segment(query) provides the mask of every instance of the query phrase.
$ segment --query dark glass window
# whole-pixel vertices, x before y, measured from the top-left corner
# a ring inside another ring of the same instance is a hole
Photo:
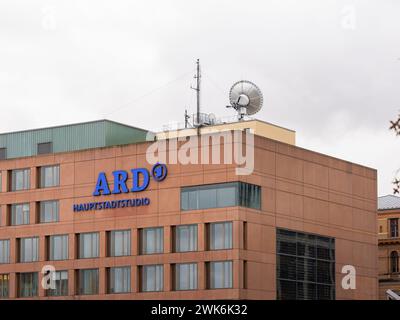
[[[108,235],[108,256],[112,257],[115,256],[129,256],[131,253],[131,235],[130,230],[113,230],[115,231],[110,231]]]
[[[17,169],[11,171],[11,191],[15,191],[26,190],[30,189],[30,169]]]
[[[209,262],[207,266],[207,270],[208,286],[209,289],[214,289],[233,288],[233,265],[232,261],[218,261],[216,262]]]
[[[163,265],[145,265],[141,267],[141,291],[144,292],[159,291],[163,291]]]
[[[7,149],[5,148],[0,148],[0,160],[5,160],[7,157]]]
[[[395,218],[393,219],[389,219],[390,223],[390,237],[395,238],[399,236],[398,219],[399,218]]]
[[[25,203],[23,204],[15,204],[11,205],[11,210],[10,215],[11,213],[10,221],[10,225],[20,225],[29,224],[30,222],[30,207],[29,203]]]
[[[45,143],[38,143],[37,148],[37,153],[38,155],[42,154],[46,154],[54,152],[53,151],[53,149],[52,142],[47,142]]]
[[[216,223],[211,223],[208,225],[209,237],[208,241],[209,245],[209,250],[231,249],[233,240],[232,226],[232,222],[218,222]]]
[[[81,269],[83,270],[79,270],[78,278],[79,282],[79,291],[78,291],[80,295],[91,295],[98,294],[99,284],[99,270],[97,269]]]
[[[152,254],[163,253],[163,229],[162,227],[159,227],[155,228],[146,228],[142,229],[139,231],[140,235],[140,254]]]
[[[18,276],[18,296],[21,297],[33,297],[38,295],[38,273],[34,272],[30,273],[20,273]]]
[[[20,238],[19,241],[19,262],[23,263],[28,262],[34,262],[39,260],[39,237],[29,237],[27,238]]]
[[[183,225],[179,226],[176,226],[174,230],[174,244],[175,242],[174,251],[176,252],[180,252],[197,251],[197,242],[198,232],[197,225]]]
[[[10,240],[8,239],[6,240],[0,240],[0,264],[6,264],[10,263]]]
[[[53,235],[48,237],[48,254],[49,260],[67,260],[68,258],[68,242],[69,236],[67,235]]]
[[[335,243],[333,238],[330,238],[287,230],[277,229],[277,298],[281,300],[331,300],[335,299]]]
[[[181,189],[181,210],[192,210],[236,206],[242,206],[257,209],[261,209],[261,187],[259,186],[241,182],[233,182],[229,183],[225,183],[199,186],[189,187],[185,187]]]
[[[48,289],[46,293],[47,293],[48,296],[67,296],[68,294],[68,271],[56,271],[54,276],[55,282],[55,289]]]
[[[57,222],[59,221],[59,201],[53,200],[51,201],[44,201],[40,202],[40,207],[39,205],[40,211],[40,223],[44,223]]]
[[[40,188],[54,187],[59,186],[60,180],[60,170],[59,165],[55,165],[53,166],[45,166],[40,168]]]
[[[9,297],[9,274],[0,274],[0,299],[4,299]]]
[[[197,288],[197,264],[195,263],[183,263],[181,264],[177,264],[174,266],[175,286],[175,290],[196,290]]]
[[[129,267],[114,267],[108,269],[108,293],[127,293],[131,291],[131,283],[130,285],[131,280],[130,278],[131,268]]]
[[[99,257],[99,234],[98,232],[95,232],[91,233],[85,233],[79,234],[79,257],[80,259],[87,258],[95,258]]]
[[[391,273],[398,273],[399,271],[399,257],[397,251],[392,251],[390,255],[390,259]]]

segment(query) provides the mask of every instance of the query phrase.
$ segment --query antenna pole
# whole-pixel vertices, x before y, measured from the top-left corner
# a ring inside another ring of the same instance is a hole
[[[196,82],[196,88],[195,88],[197,95],[197,123],[200,124],[200,81],[201,76],[200,71],[200,63],[198,58],[196,63],[197,65],[197,71],[195,76]]]

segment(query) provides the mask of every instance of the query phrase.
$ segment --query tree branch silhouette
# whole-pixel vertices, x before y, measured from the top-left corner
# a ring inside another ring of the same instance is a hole
[[[397,118],[398,119],[394,121],[390,121],[390,125],[389,130],[393,130],[395,132],[396,136],[400,136],[400,113]],[[396,176],[393,182],[392,182],[394,186],[393,191],[394,194],[399,194],[400,192],[400,179],[397,177]]]

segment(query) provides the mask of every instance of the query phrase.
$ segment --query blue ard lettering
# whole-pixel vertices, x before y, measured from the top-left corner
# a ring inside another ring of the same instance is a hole
[[[102,194],[103,195],[107,195],[111,194],[108,184],[106,176],[104,172],[100,172],[98,178],[95,189],[94,193],[93,191],[93,196],[98,196]]]

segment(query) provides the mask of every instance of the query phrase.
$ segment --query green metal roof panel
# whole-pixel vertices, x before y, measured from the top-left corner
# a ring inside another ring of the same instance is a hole
[[[53,142],[53,153],[74,151],[95,148],[141,142],[145,141],[147,131],[108,120],[100,120],[98,121],[88,122],[68,125],[46,128],[22,131],[0,134],[0,148],[7,148],[7,159],[31,156],[37,155],[37,143]]]

